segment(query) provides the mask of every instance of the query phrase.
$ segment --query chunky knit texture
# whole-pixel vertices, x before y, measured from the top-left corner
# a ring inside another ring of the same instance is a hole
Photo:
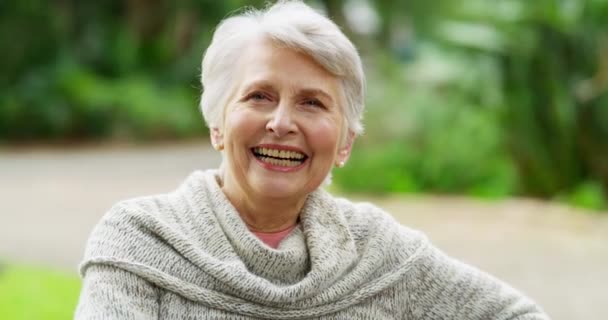
[[[169,194],[138,198],[116,204],[92,232],[80,270],[84,281],[75,319],[417,319],[549,319],[534,303],[504,283],[478,270],[449,258],[430,244],[423,234],[400,225],[382,210],[369,204],[357,204],[334,198],[323,190],[318,190],[309,195],[301,213],[299,226],[275,249],[268,247],[250,232],[218,185],[216,171],[195,172],[175,191]]]

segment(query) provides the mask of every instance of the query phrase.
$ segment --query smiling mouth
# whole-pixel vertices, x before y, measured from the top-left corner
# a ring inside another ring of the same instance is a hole
[[[255,147],[251,149],[255,157],[262,162],[274,166],[287,167],[296,167],[304,163],[308,157],[306,154],[297,151],[274,149],[275,148]]]

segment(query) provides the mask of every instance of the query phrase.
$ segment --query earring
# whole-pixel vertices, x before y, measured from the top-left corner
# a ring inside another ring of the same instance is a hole
[[[345,161],[340,161],[337,163],[337,167],[340,168],[344,167],[345,163]]]
[[[224,149],[224,145],[222,144],[218,144],[214,143],[213,146],[214,149],[218,151],[222,151]]]

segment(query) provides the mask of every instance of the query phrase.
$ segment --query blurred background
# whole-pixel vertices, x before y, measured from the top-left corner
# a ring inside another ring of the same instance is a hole
[[[349,165],[334,173],[333,192],[376,202],[390,210],[402,222],[424,230],[447,252],[507,280],[541,303],[555,319],[607,319],[608,315],[601,307],[603,287],[608,283],[608,32],[608,0],[433,0],[329,0],[305,2],[328,14],[357,45],[365,62],[368,86],[364,136],[357,140]],[[119,199],[171,190],[193,170],[216,167],[220,156],[209,149],[205,125],[198,109],[200,62],[216,24],[242,6],[263,7],[265,1],[241,0],[115,0],[93,1],[59,0],[6,0],[0,2],[0,217],[0,319],[70,319],[80,286],[76,270],[89,231],[107,209]]]

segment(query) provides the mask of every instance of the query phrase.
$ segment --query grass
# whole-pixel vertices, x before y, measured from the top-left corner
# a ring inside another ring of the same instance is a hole
[[[49,320],[72,319],[80,288],[80,281],[77,275],[43,268],[10,264],[8,265],[0,264],[0,319],[12,320],[41,319]]]

